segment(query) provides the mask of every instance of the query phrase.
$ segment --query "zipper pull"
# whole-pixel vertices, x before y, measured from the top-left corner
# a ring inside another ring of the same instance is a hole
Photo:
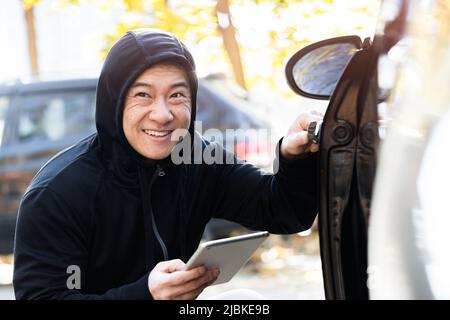
[[[165,176],[165,172],[158,164],[157,167],[157,172],[159,177],[161,177]]]

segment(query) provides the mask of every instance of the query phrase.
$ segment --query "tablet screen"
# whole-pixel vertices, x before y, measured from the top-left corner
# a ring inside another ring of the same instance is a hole
[[[240,269],[249,259],[255,251],[268,236],[268,232],[264,231],[255,233],[211,241],[200,244],[197,250],[189,260],[185,267],[185,271],[202,265],[208,268],[218,267],[220,271],[219,277],[212,285],[228,282]]]

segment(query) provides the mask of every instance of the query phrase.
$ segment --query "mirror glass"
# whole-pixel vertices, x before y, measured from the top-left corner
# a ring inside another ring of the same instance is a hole
[[[340,43],[323,46],[313,50],[301,57],[295,64],[292,70],[295,82],[299,89],[309,94],[325,96],[330,96],[334,90],[339,79],[348,63],[357,49],[354,44],[348,43]]]

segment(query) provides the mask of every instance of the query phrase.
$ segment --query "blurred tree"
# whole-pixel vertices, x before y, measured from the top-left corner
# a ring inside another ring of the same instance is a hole
[[[246,88],[245,78],[241,58],[239,46],[235,36],[235,31],[232,21],[228,0],[218,0],[216,1],[204,0],[174,4],[171,4],[176,1],[160,0],[123,0],[126,8],[129,12],[140,13],[149,16],[148,23],[144,20],[128,23],[120,24],[117,30],[112,34],[108,35],[109,46],[125,31],[131,28],[142,27],[152,27],[168,31],[174,34],[182,40],[188,40],[192,42],[198,43],[209,38],[221,38],[223,45],[221,49],[225,50],[231,64],[234,75],[236,81],[242,88]],[[220,48],[215,48],[215,52],[214,56],[220,56],[223,60],[223,52],[219,52]]]
[[[26,24],[28,47],[28,49],[30,66],[32,75],[38,75],[39,73],[38,56],[35,25],[34,17],[34,13],[33,6],[41,1],[39,0],[21,0],[23,4],[24,15]]]
[[[115,41],[129,29],[144,27],[158,28],[172,33],[188,44],[193,49],[200,66],[204,68],[204,73],[215,72],[214,67],[219,64],[221,69],[225,69],[222,61],[227,61],[232,70],[237,83],[244,88],[252,88],[263,83],[269,83],[271,88],[279,89],[285,82],[282,70],[288,58],[296,51],[311,42],[338,35],[355,34],[368,36],[373,33],[380,0],[198,0],[194,1],[184,0],[124,0],[116,1],[94,0],[57,0],[61,3],[80,5],[87,3],[93,3],[106,10],[120,9],[125,12],[121,21],[113,31],[106,36],[104,56]],[[41,0],[21,0],[28,6],[38,3]],[[286,88],[286,92],[291,92]]]
[[[301,47],[325,37],[348,34],[353,34],[357,31],[365,31],[369,35],[373,31],[374,23],[379,6],[380,0],[208,0],[187,1],[180,0],[123,0],[129,12],[142,14],[135,22],[127,22],[119,25],[116,31],[108,36],[108,47],[129,28],[149,26],[166,30],[173,33],[182,40],[199,44],[205,43],[209,57],[201,56],[205,65],[213,65],[217,59],[224,60],[227,56],[236,81],[242,88],[251,87],[260,82],[268,82],[273,87],[278,87],[280,82],[280,72],[289,57]],[[258,20],[258,16],[265,17]],[[248,24],[255,20],[255,24]],[[262,61],[258,65],[255,61]]]
[[[244,67],[246,65],[245,61],[261,61],[256,68],[244,70],[250,87],[263,81],[269,83],[272,88],[276,88],[285,83],[284,74],[284,67],[289,57],[301,48],[313,42],[336,36],[355,34],[362,36],[372,36],[375,29],[375,24],[381,0],[248,0],[233,0],[232,12],[236,22],[236,28],[241,33],[240,42],[243,46]],[[258,24],[244,29],[242,22],[250,15],[262,17],[256,20]],[[247,45],[250,39],[261,42],[253,45]],[[287,95],[292,95],[291,91],[285,86]],[[264,52],[260,49],[264,47]]]
[[[216,14],[218,25],[218,29],[222,36],[223,40],[224,46],[230,59],[236,81],[242,88],[246,89],[246,85],[239,47],[235,37],[235,29],[233,25],[228,0],[217,0],[216,10]]]

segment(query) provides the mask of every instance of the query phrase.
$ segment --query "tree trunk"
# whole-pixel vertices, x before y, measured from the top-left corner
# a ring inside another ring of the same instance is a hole
[[[29,56],[31,71],[32,75],[36,75],[39,73],[38,58],[35,27],[34,18],[33,7],[28,9],[24,9],[26,24],[27,31],[28,45]]]
[[[229,0],[217,0],[216,11],[217,18],[218,24],[218,28],[222,36],[225,49],[228,55],[231,62],[236,82],[243,88],[246,89],[246,85],[245,80],[244,73],[241,60],[239,46],[235,37],[235,30],[231,20],[231,16],[229,8]]]

